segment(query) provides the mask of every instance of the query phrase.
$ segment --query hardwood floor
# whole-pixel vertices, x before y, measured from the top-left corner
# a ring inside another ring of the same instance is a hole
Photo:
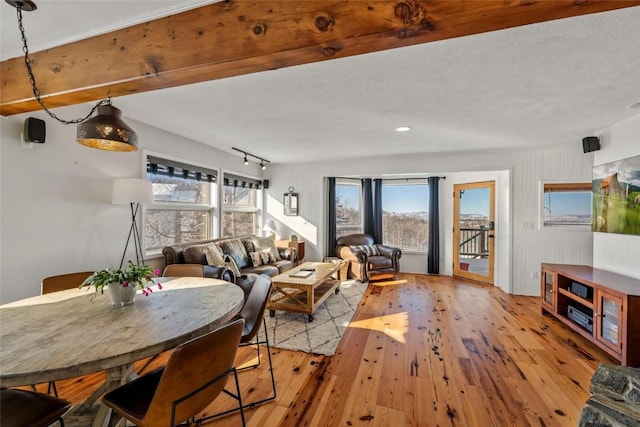
[[[617,363],[601,351],[551,317],[540,315],[539,298],[508,295],[496,288],[448,277],[402,274],[397,281],[371,283],[334,357],[327,357],[276,349],[272,353],[278,391],[276,401],[246,411],[247,426],[518,426],[575,426],[588,396],[590,379],[598,363]],[[260,368],[241,372],[240,377],[244,398],[257,399],[268,395],[270,388],[268,365],[265,358]],[[59,395],[75,402],[83,400],[101,382],[101,374],[58,382]],[[239,415],[233,415],[204,424],[219,426],[240,426]],[[244,363],[255,357],[255,351],[241,349],[237,362]],[[222,397],[207,409],[206,414],[219,410],[228,403]],[[166,361],[166,353],[153,362],[147,370]]]

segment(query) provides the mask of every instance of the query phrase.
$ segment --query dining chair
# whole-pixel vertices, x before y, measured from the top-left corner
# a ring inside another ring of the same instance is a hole
[[[42,280],[41,287],[41,294],[45,294],[79,287],[87,277],[94,273],[93,271],[81,272],[71,273],[47,277]]]
[[[41,283],[41,293],[42,295],[50,293],[69,289],[78,288],[84,281],[88,277],[94,272],[92,271],[87,271],[83,272],[78,272],[52,276],[44,278]],[[51,394],[52,392],[58,398],[58,394],[55,382],[52,381],[48,383],[47,393]],[[35,392],[35,385],[31,387]]]
[[[0,425],[4,427],[46,427],[52,425],[55,421],[59,422],[60,426],[64,427],[64,422],[62,417],[70,407],[70,402],[47,394],[19,389],[0,389]]]
[[[239,318],[216,330],[194,339],[176,348],[165,366],[153,372],[140,377],[109,392],[102,397],[102,402],[124,418],[140,427],[174,426],[185,421],[191,422],[196,414],[202,411],[222,392],[237,400],[243,427],[245,421],[237,374],[234,363],[245,321]],[[235,378],[236,394],[225,389],[226,381],[231,374]]]
[[[247,409],[276,399],[276,387],[272,364],[268,334],[266,322],[264,315],[267,303],[269,299],[272,285],[272,280],[270,276],[261,273],[256,280],[251,290],[239,315],[245,322],[240,343],[240,347],[256,345],[257,355],[257,363],[237,369],[238,371],[242,371],[260,366],[260,344],[266,345],[273,395],[264,399],[243,404],[243,408]],[[209,419],[222,416],[239,410],[237,407],[226,411],[218,413],[196,420],[198,422],[202,422]],[[264,334],[264,340],[261,340],[258,334],[261,326],[263,326]]]

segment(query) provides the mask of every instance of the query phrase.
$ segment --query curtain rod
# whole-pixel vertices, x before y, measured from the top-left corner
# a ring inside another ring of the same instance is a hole
[[[429,177],[416,178],[418,177],[410,178],[370,178],[373,179],[381,179],[384,181],[399,181],[420,180],[424,180],[432,177],[436,177],[442,179],[446,179],[446,176],[427,176]],[[366,178],[350,177],[335,177],[336,179],[340,179],[359,180],[364,179]]]

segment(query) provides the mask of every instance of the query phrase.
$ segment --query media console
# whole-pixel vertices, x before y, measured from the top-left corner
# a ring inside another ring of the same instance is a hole
[[[595,344],[624,365],[636,367],[640,367],[640,280],[584,265],[554,264],[542,263],[541,268],[541,312],[553,315],[572,329]]]

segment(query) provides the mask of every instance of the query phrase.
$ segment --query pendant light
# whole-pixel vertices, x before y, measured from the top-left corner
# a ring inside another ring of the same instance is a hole
[[[112,105],[110,97],[95,104],[87,116],[83,118],[71,120],[64,120],[59,118],[44,105],[32,69],[25,31],[23,26],[22,11],[33,11],[38,8],[32,0],[4,0],[9,4],[17,9],[17,17],[19,29],[23,42],[24,60],[35,99],[46,113],[54,119],[66,125],[71,124],[77,124],[77,142],[86,146],[103,150],[128,152],[137,150],[137,135],[121,118],[121,111]],[[90,117],[96,112],[96,117]]]

